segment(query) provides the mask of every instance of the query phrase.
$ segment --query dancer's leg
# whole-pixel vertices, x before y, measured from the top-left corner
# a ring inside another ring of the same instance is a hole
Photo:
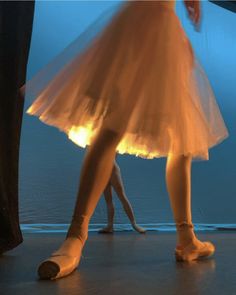
[[[191,158],[183,156],[169,156],[167,160],[166,171],[166,176],[167,186],[171,203],[172,208],[174,217],[176,224],[183,222],[190,223],[192,222],[191,209]]]
[[[116,192],[118,197],[121,202],[126,213],[130,221],[133,228],[140,233],[144,233],[147,231],[141,227],[138,225],[137,225],[132,207],[126,195],[122,179],[120,169],[116,162],[114,162],[114,166],[112,172],[111,178],[110,180],[111,184]]]
[[[214,246],[207,242],[203,243],[198,240],[195,235],[192,224],[191,207],[191,157],[183,156],[178,156],[170,155],[168,158],[166,168],[166,180],[172,209],[177,228],[178,244],[177,249],[183,249],[188,247],[188,254],[186,260],[190,260],[198,258],[201,256],[208,256],[214,252]],[[194,255],[191,255],[193,249],[194,251]]]
[[[99,233],[113,233],[114,215],[115,211],[113,202],[112,197],[112,187],[109,181],[104,191],[104,195],[106,203],[107,209],[107,211],[108,223],[106,227],[99,230]]]
[[[122,135],[113,131],[109,130],[102,130],[97,138],[94,143],[89,149],[84,162],[81,174],[80,185],[77,199],[73,216],[72,223],[68,232],[68,237],[75,237],[80,238],[87,234],[87,229],[85,230],[78,228],[77,223],[81,224],[80,219],[85,217],[88,219],[90,219],[103,192],[110,178],[113,166],[113,164],[116,152],[116,148],[122,136]],[[87,220],[85,221],[86,225],[87,225]]]
[[[61,277],[72,272],[79,262],[79,260],[83,246],[87,238],[89,221],[92,215],[110,177],[116,152],[116,148],[123,134],[105,129],[107,130],[102,130],[88,150],[83,164],[80,181],[80,185],[72,221],[68,231],[67,238],[57,252],[54,253],[55,257],[51,257],[40,265],[39,270],[39,276],[42,278],[52,278],[50,279]]]

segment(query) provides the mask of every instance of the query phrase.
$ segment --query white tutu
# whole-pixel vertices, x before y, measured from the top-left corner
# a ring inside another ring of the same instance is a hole
[[[147,158],[166,156],[170,154],[183,155],[190,155],[194,158],[208,159],[208,149],[227,137],[228,133],[206,76],[196,60],[190,43],[175,12],[174,1],[134,1],[123,4],[116,14],[112,16],[104,28],[86,41],[83,47],[83,42],[86,38],[86,32],[76,40],[77,48],[73,53],[73,57],[66,63],[60,65],[60,69],[55,71],[57,63],[53,63],[26,85],[26,94],[35,100],[27,112],[32,115],[38,116],[44,123],[55,126],[66,133],[77,145],[84,147],[90,144],[100,129],[105,128],[124,134],[116,151],[120,153],[127,153]],[[45,78],[45,73],[51,78],[42,83]]]

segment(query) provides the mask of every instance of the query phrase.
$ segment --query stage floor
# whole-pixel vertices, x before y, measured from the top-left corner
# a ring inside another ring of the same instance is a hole
[[[67,295],[149,295],[209,295],[214,294],[227,295],[236,294],[236,232],[213,232],[199,233],[199,237],[212,241],[216,244],[217,251],[214,258],[190,264],[175,262],[173,252],[175,244],[175,233],[149,232],[144,236],[133,232],[124,232],[111,235],[101,235],[91,232],[78,270],[66,278],[55,281],[41,281],[37,279],[36,269],[39,262],[55,250],[64,237],[64,234],[28,234],[24,236],[24,244],[0,257],[0,295],[26,295],[30,294],[37,295],[41,294],[48,295],[60,294]]]

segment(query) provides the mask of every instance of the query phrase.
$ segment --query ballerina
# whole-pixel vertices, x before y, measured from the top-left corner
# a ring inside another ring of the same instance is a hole
[[[126,195],[119,167],[116,161],[114,161],[114,165],[113,167],[111,176],[106,187],[104,191],[104,195],[107,207],[107,209],[108,223],[106,227],[99,230],[99,233],[113,233],[113,229],[114,213],[115,212],[114,207],[112,200],[112,187],[113,187],[119,199],[120,200],[133,228],[135,230],[140,233],[145,233],[146,231],[145,229],[139,226],[136,222],[133,210],[131,205]]]
[[[202,242],[197,238],[193,228],[191,212],[191,167],[192,159],[208,160],[209,149],[219,143],[227,137],[228,133],[206,76],[197,61],[190,43],[175,12],[175,1],[129,1],[122,4],[105,28],[91,41],[90,45],[80,52],[58,72],[46,85],[39,82],[46,77],[47,69],[28,84],[28,94],[36,99],[27,112],[38,117],[45,123],[56,127],[63,131],[75,142],[82,147],[89,146],[83,164],[77,198],[71,223],[65,240],[57,251],[39,265],[38,272],[41,279],[56,279],[67,275],[77,268],[83,248],[88,236],[88,224],[111,174],[116,153],[126,153],[146,158],[167,157],[166,170],[166,181],[177,232],[177,243],[175,254],[177,260],[188,261],[209,257],[214,253],[216,247],[210,242]],[[200,1],[184,1],[188,15],[197,28],[200,22]],[[48,72],[52,72],[50,66]]]

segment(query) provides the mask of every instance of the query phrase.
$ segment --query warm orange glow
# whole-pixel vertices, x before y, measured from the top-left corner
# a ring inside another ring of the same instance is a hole
[[[29,114],[33,114],[33,105],[32,105],[27,109],[26,113]]]
[[[96,133],[93,128],[93,125],[94,124],[90,123],[85,126],[82,126],[78,127],[74,126],[69,130],[68,134],[68,138],[74,142],[77,145],[83,148],[84,148],[88,145],[90,145],[95,134]],[[154,153],[147,152],[148,150],[146,146],[143,146],[135,147],[132,145],[133,141],[133,139],[131,136],[127,135],[120,143],[117,148],[117,152],[120,154],[129,154],[134,155],[138,157],[149,158],[149,159],[160,156],[157,151],[153,152]]]
[[[121,141],[117,148],[117,152],[121,154],[128,154],[143,158],[151,159],[155,157],[158,157],[158,153],[157,152],[149,153],[147,147],[143,146],[144,147],[136,147],[132,146],[132,141],[127,138],[127,140],[125,137],[125,139]]]
[[[91,143],[91,139],[93,135],[92,124],[90,123],[84,127],[80,126],[80,127],[73,126],[68,133],[68,138],[81,147],[85,148],[85,147]]]
[[[142,144],[137,144],[134,137],[130,134],[125,134],[125,136],[120,143],[117,148],[117,152],[120,154],[129,154],[134,156],[139,157],[150,159],[161,156],[161,154],[156,151],[150,151],[147,146],[148,145]],[[94,129],[94,124],[90,122],[83,126],[73,126],[67,131],[63,130],[67,133],[69,139],[79,146],[83,148],[91,144],[92,141],[98,130],[98,128]],[[26,113],[33,115],[35,114],[34,105],[27,109]],[[42,122],[48,123],[48,119],[47,121],[42,114],[39,118]]]

